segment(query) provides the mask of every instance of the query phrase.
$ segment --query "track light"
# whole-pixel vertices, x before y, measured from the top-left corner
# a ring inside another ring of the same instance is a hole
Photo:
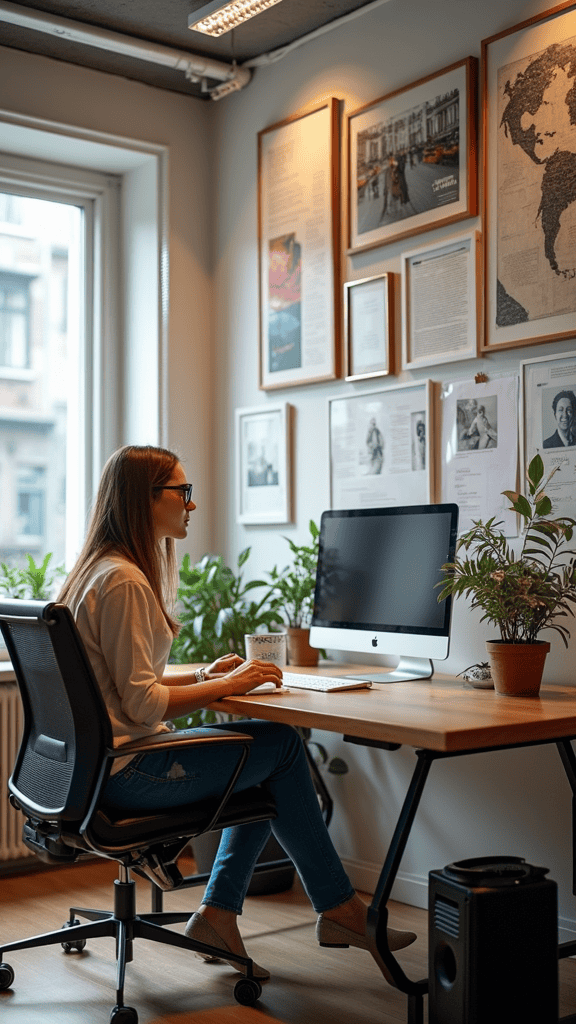
[[[206,4],[189,16],[188,21],[189,29],[217,37],[235,28],[245,21],[280,2],[280,0],[232,0],[226,3],[221,0],[215,0]]]

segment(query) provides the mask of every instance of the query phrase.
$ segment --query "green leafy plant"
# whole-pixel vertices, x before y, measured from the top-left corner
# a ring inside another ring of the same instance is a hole
[[[233,653],[245,657],[244,635],[253,633],[263,628],[270,632],[279,619],[278,600],[272,596],[270,585],[261,579],[245,582],[241,570],[250,555],[250,547],[240,553],[237,563],[237,573],[227,566],[221,556],[205,555],[197,564],[192,564],[189,556],[185,554],[180,570],[180,585],[178,590],[179,618],[182,625],[181,630],[172,647],[171,660],[178,663],[211,662],[224,654]],[[257,588],[264,591],[257,597],[252,594]]]
[[[289,545],[293,556],[292,564],[279,571],[276,565],[268,575],[271,581],[274,595],[288,626],[296,628],[307,626],[311,617],[314,594],[318,556],[319,530],[314,521],[310,519],[309,526],[311,544],[298,545],[288,537],[284,538]]]
[[[528,492],[527,496],[515,491],[502,492],[522,519],[524,539],[517,557],[499,529],[502,524],[493,517],[484,524],[480,519],[458,540],[456,560],[441,567],[446,577],[440,584],[439,602],[451,594],[471,597],[471,607],[483,609],[482,621],[488,621],[500,629],[501,639],[509,643],[534,643],[541,630],[550,628],[558,632],[566,647],[570,634],[565,624],[554,621],[574,614],[572,606],[576,603],[576,563],[574,550],[565,548],[565,543],[571,541],[576,521],[569,517],[551,517],[553,505],[545,490],[557,468],[543,481],[544,467],[541,455],[535,455],[527,470]],[[458,558],[458,551],[471,551],[474,557]]]
[[[52,553],[47,553],[42,562],[37,564],[31,554],[26,555],[27,565],[24,567],[8,565],[5,561],[0,563],[0,592],[7,596],[22,599],[47,600],[52,597],[56,582],[67,574],[63,565],[50,567]]]
[[[211,662],[224,654],[233,653],[246,657],[244,635],[252,633],[263,627],[270,632],[279,618],[278,603],[271,595],[270,585],[261,580],[252,580],[245,583],[241,570],[249,558],[251,548],[245,548],[237,559],[237,573],[228,567],[221,556],[206,555],[193,565],[189,555],[185,555],[179,571],[180,583],[178,591],[180,632],[173,642],[170,659],[174,663]],[[209,709],[201,709],[173,721],[176,728],[192,728],[222,720],[233,720],[238,716],[224,715]],[[252,593],[258,589],[264,592],[256,598]]]

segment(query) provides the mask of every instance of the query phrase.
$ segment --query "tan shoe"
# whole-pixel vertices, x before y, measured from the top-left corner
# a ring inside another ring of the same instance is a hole
[[[231,954],[232,951],[228,945],[200,913],[196,912],[190,918],[185,929],[185,935],[190,938],[218,948]],[[215,956],[198,952],[199,957],[209,962],[216,962],[223,960],[240,973],[246,974],[246,967],[240,963]],[[253,975],[260,980],[270,979],[270,972],[253,961]],[[242,954],[248,956],[247,952]]]
[[[344,948],[352,946],[364,949],[370,952],[384,977],[393,985],[393,978],[371,938],[365,934],[359,934],[320,914],[317,921],[316,930],[316,936],[320,946]],[[407,947],[416,940],[417,935],[412,932],[387,928],[388,945],[391,952]]]

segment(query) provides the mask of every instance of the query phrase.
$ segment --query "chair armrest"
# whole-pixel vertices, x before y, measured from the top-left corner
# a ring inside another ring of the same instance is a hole
[[[155,751],[165,749],[180,749],[200,744],[239,744],[246,745],[254,740],[251,735],[240,733],[234,733],[224,730],[217,732],[216,726],[202,731],[196,729],[193,736],[188,732],[163,732],[126,743],[118,747],[108,748],[107,753],[108,758],[115,758],[132,754]]]

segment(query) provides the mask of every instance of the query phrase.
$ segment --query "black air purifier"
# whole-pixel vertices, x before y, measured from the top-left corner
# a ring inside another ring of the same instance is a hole
[[[429,874],[429,1024],[509,1024],[516,1021],[558,1024],[558,969],[557,884],[545,877],[549,869],[529,865],[518,857],[487,857],[460,861]]]

